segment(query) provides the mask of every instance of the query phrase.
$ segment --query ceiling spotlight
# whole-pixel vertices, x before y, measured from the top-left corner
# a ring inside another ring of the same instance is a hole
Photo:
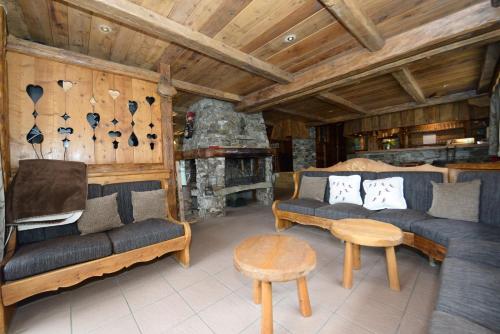
[[[102,25],[99,25],[99,30],[103,33],[109,33],[113,30],[112,29],[110,26],[104,24],[100,24]]]
[[[295,34],[288,34],[290,35],[286,35],[284,39],[284,42],[289,43],[291,43],[295,41],[297,37]]]

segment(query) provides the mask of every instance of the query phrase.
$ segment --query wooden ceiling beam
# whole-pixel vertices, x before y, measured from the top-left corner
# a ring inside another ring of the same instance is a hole
[[[328,118],[325,118],[320,116],[312,115],[310,114],[297,111],[290,110],[279,107],[275,107],[272,109],[283,113],[284,113],[296,116],[303,117],[303,118],[318,121],[324,121]]]
[[[416,80],[413,75],[407,67],[403,67],[393,72],[392,71],[392,76],[396,79],[401,86],[416,102],[421,103],[425,103],[426,98],[421,88]]]
[[[380,50],[384,45],[385,41],[381,34],[373,22],[363,10],[361,6],[354,0],[319,0],[351,34],[365,47],[371,51]]]
[[[327,103],[335,105],[339,105],[357,113],[364,114],[368,114],[369,112],[364,108],[335,94],[331,92],[326,92],[318,95],[315,97]]]
[[[174,43],[244,70],[280,83],[290,83],[293,79],[293,75],[272,64],[268,63],[217,40],[209,37],[197,31],[191,29],[153,11],[127,0],[66,0],[66,2],[75,6],[98,14],[113,20],[118,23],[148,34],[162,40]]]
[[[408,64],[430,57],[454,50],[491,43],[500,40],[500,9],[492,8],[488,2],[482,2],[387,39],[384,48],[378,51],[370,52],[364,50],[354,51],[349,54],[337,58],[304,72],[295,75],[294,82],[283,85],[274,85],[254,92],[245,96],[243,101],[238,105],[237,109],[243,111],[256,111],[265,109],[278,104],[317,94],[319,92],[346,85],[391,72]]]
[[[489,91],[495,78],[494,79],[496,69],[499,65],[500,55],[500,42],[493,43],[488,46],[485,55],[484,61],[482,67],[480,78],[478,83],[477,92],[482,93]]]
[[[24,54],[48,59],[56,61],[75,65],[116,74],[129,76],[140,79],[157,83],[160,79],[160,73],[136,67],[121,64],[97,58],[71,51],[44,45],[37,43],[19,39],[9,34],[7,45],[7,50]],[[186,82],[180,80],[172,79],[172,85],[178,90],[198,95],[234,102],[238,102],[242,100],[241,96],[235,94],[214,89]]]

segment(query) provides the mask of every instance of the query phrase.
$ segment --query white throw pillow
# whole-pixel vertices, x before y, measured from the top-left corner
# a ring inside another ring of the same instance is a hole
[[[341,203],[349,203],[353,204],[362,205],[363,204],[362,199],[360,193],[361,179],[361,175],[339,176],[332,175],[328,177],[329,181],[329,185],[330,189],[329,202],[330,204]]]
[[[393,177],[389,178],[374,180],[365,180],[363,183],[363,187],[366,194],[365,196],[364,207],[370,210],[393,209],[406,209],[407,205],[404,197],[403,186],[404,181],[402,177]]]

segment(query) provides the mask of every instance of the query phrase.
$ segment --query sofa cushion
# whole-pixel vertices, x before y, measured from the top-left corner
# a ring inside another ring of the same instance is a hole
[[[7,263],[4,268],[4,277],[6,281],[20,279],[42,273],[59,268],[92,260],[108,256],[112,254],[112,246],[106,234],[101,233],[81,236],[76,235],[61,237],[21,246],[16,251],[13,257]]]
[[[299,189],[298,199],[311,199],[319,201],[323,201],[327,180],[327,178],[323,177],[316,177],[302,176]]]
[[[106,232],[108,235],[111,241],[114,253],[120,253],[139,248],[179,237],[184,235],[184,229],[183,225],[172,223],[163,219],[150,219],[130,224]]]
[[[457,220],[435,218],[411,223],[410,231],[423,237],[429,239],[442,245],[448,248],[448,243],[450,239],[467,239],[495,241],[500,241],[500,228],[482,224]]]
[[[436,306],[436,310],[449,313],[469,320],[496,332],[500,332],[500,298],[498,298],[500,290],[500,268],[459,259],[457,258],[446,258],[441,269],[441,285]]]
[[[411,225],[412,223],[432,218],[424,212],[410,209],[385,209],[380,211],[374,212],[369,212],[371,213],[368,218],[383,222],[392,224],[406,231],[410,231]]]
[[[166,198],[166,194],[165,189],[158,189],[158,190],[138,192],[133,191],[131,192],[132,196],[133,212],[134,222],[141,221],[148,219],[154,218],[163,219],[167,218]]]
[[[315,209],[325,205],[325,203],[319,201],[308,199],[291,199],[293,200],[280,201],[277,206],[280,210],[313,216],[315,213]]]
[[[486,328],[468,320],[461,317],[457,316],[444,312],[438,311],[434,311],[433,313],[429,331],[430,334],[493,334],[496,333]]]
[[[468,182],[452,183],[436,183],[432,181],[431,182],[433,186],[433,199],[431,207],[428,212],[428,214],[438,218],[444,218],[474,222],[478,222],[479,216],[479,205],[481,181],[478,180]]]
[[[407,208],[427,212],[431,206],[432,202],[432,186],[430,180],[441,184],[443,181],[443,174],[438,172],[419,172],[379,172],[377,178],[380,179],[391,177],[401,177],[405,180],[403,184],[404,196],[407,204]]]
[[[366,218],[373,212],[360,205],[353,204],[347,203],[335,203],[337,204],[322,206],[315,210],[315,215],[319,217],[338,220],[338,219],[355,218]]]
[[[451,239],[448,245],[446,257],[449,258],[455,258],[484,264],[494,266],[500,268],[500,242],[480,240]]]
[[[458,175],[457,182],[465,182],[475,180],[481,180],[480,206],[479,207],[479,222],[499,226],[500,228],[500,191],[498,191],[498,186],[500,183],[500,172],[496,171],[463,171]]]
[[[118,214],[117,201],[117,193],[111,195],[90,199],[86,201],[86,208],[79,220],[78,219],[77,225],[81,235],[94,233],[103,232],[123,225]]]
[[[103,188],[103,196],[109,195],[114,193],[118,193],[118,210],[120,215],[121,221],[125,224],[132,223],[134,219],[133,218],[133,210],[131,196],[131,191],[147,191],[156,190],[161,188],[161,183],[158,181],[139,181],[141,182],[136,182],[120,183],[104,185]]]
[[[18,245],[22,245],[56,238],[65,236],[74,235],[79,235],[80,233],[77,227],[77,223],[76,223],[57,226],[40,228],[30,230],[20,231],[17,232],[17,237]],[[102,186],[98,184],[89,184],[88,187],[87,198],[90,199],[102,196]]]

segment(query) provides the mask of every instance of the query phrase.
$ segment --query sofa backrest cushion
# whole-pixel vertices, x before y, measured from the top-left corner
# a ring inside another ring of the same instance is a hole
[[[138,182],[119,183],[113,184],[108,184],[103,186],[102,196],[106,196],[114,193],[118,193],[118,209],[120,216],[121,220],[124,224],[128,224],[134,222],[133,213],[133,209],[131,195],[131,191],[139,192],[146,191],[156,190],[161,188],[161,184],[160,181],[140,181]]]
[[[493,225],[500,226],[500,193],[499,189],[500,181],[500,171],[464,171],[458,174],[457,182],[466,182],[479,179],[481,182],[481,187],[479,209],[479,222]]]
[[[76,235],[80,234],[77,227],[76,222],[71,224],[51,227],[47,227],[29,230],[21,231],[17,231],[17,241],[18,245],[22,245],[42,241],[59,237],[67,236],[72,235]],[[87,198],[90,199],[102,196],[102,186],[98,184],[89,184],[88,189]]]
[[[327,177],[331,175],[344,176],[357,175],[361,175],[361,185],[364,180],[373,180],[377,179],[377,173],[371,172],[367,172],[345,171],[332,172],[320,171],[305,171],[300,174],[301,176],[320,177]],[[326,182],[326,185],[324,198],[324,202],[328,202],[330,190],[329,186],[329,182]],[[361,196],[364,201],[365,193],[361,186]]]
[[[383,172],[377,173],[379,179],[391,177],[402,177],[404,180],[403,187],[404,195],[408,209],[410,209],[427,212],[431,206],[433,197],[431,180],[437,183],[443,183],[443,174],[438,172],[420,172],[410,171],[408,172]]]

